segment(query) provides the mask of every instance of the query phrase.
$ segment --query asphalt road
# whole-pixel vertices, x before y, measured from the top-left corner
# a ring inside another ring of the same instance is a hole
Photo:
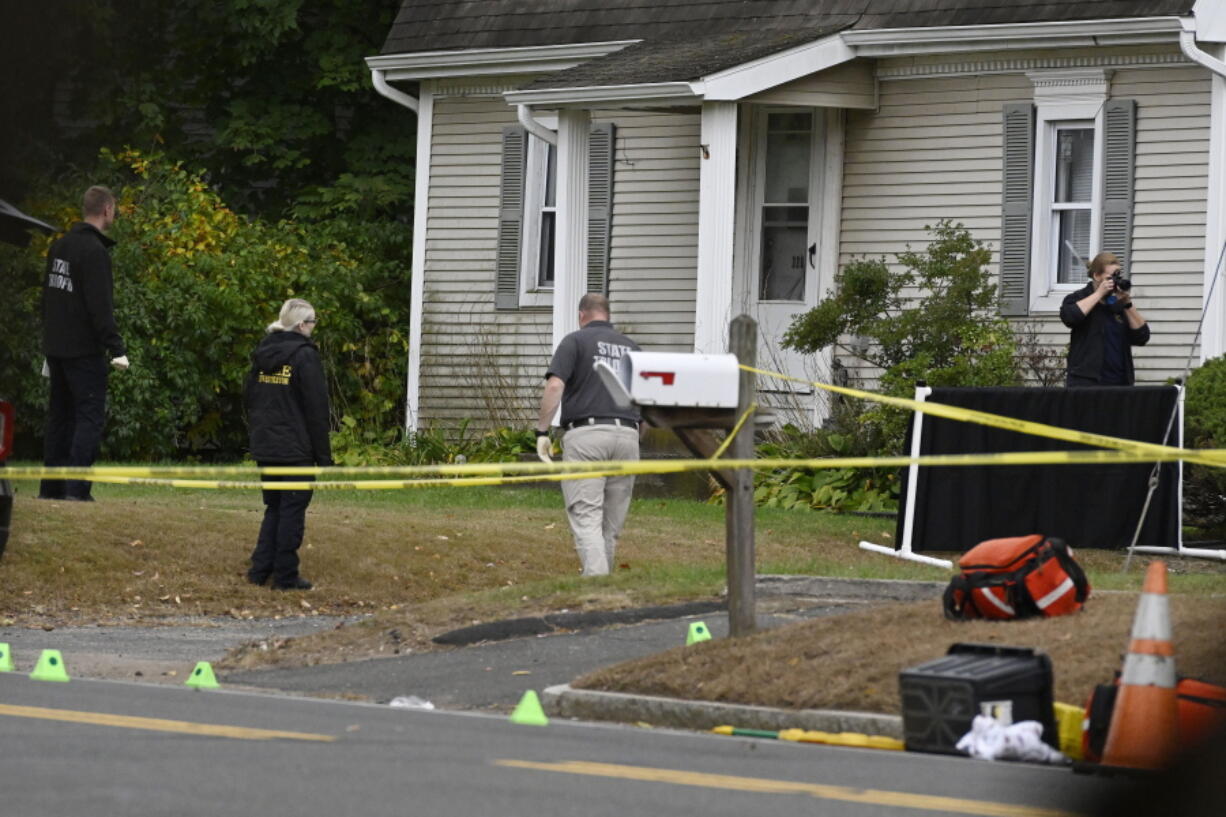
[[[663,815],[735,816],[978,814],[1002,817],[1056,817],[1083,811],[1119,783],[1055,768],[603,725],[557,722],[544,727],[519,725],[494,715],[404,710],[378,705],[103,681],[46,682],[0,673],[0,736],[6,751],[0,767],[0,812],[15,817],[49,815],[293,815],[441,815],[513,817]],[[279,730],[276,736],[243,730]]]

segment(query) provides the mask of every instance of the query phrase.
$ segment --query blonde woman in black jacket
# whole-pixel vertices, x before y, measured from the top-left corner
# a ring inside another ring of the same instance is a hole
[[[267,327],[267,333],[254,352],[244,391],[249,428],[251,454],[260,466],[327,466],[332,464],[329,436],[329,407],[326,383],[320,353],[310,337],[317,322],[314,308],[306,300],[290,299],[282,305],[278,320]],[[306,510],[313,496],[310,490],[263,490],[265,512],[247,575],[249,581],[260,586],[271,578],[273,590],[308,590],[313,585],[299,574],[298,550],[304,535]],[[263,481],[310,481],[312,477],[264,475]]]

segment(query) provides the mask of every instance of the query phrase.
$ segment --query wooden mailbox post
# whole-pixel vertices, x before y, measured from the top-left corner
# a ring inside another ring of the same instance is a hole
[[[734,637],[753,633],[756,628],[755,599],[754,474],[751,468],[712,469],[712,475],[726,491],[726,563],[728,594],[729,633]],[[736,410],[639,405],[642,416],[653,426],[672,429],[688,450],[697,457],[705,459],[712,457],[721,443],[717,430],[731,430],[754,402],[756,390],[756,379],[754,373],[741,369],[739,373],[738,404]],[[741,365],[756,366],[758,324],[748,315],[740,315],[730,323],[729,350]],[[757,411],[753,423],[744,422],[727,449],[726,456],[731,459],[748,460],[754,457],[754,433],[757,425],[769,425],[774,419],[767,412]]]

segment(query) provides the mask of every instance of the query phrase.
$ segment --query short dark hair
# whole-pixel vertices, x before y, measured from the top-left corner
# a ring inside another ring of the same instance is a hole
[[[82,211],[85,216],[103,216],[107,204],[115,204],[115,197],[111,190],[104,186],[96,185],[87,189],[84,193]]]
[[[585,312],[597,312],[606,315],[610,315],[609,301],[605,295],[597,293],[587,293],[580,299],[579,306],[579,310]]]

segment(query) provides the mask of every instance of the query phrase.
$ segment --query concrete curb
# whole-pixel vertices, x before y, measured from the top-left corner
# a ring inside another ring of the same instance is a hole
[[[730,725],[742,728],[773,730],[792,728],[830,732],[847,732],[903,738],[902,721],[900,716],[827,710],[791,710],[754,706],[576,689],[564,684],[545,688],[540,700],[548,716],[633,723],[644,722],[654,726],[704,731],[722,725]]]
[[[559,630],[579,630],[637,623],[649,620],[666,620],[726,610],[726,601],[703,601],[623,610],[549,614],[541,617],[528,617],[483,623],[446,632],[432,638],[435,643],[453,646],[465,646],[478,643],[545,634]]]
[[[694,602],[609,611],[598,610],[509,619],[481,623],[442,633],[432,639],[436,644],[459,646],[546,634],[561,630],[580,630],[646,621],[674,619],[726,610],[728,604],[722,600]],[[848,603],[865,604],[895,601],[912,601],[939,598],[947,583],[904,580],[880,580],[780,575],[760,575],[756,581],[756,592],[764,597],[790,596],[799,599],[820,600],[825,603]]]

